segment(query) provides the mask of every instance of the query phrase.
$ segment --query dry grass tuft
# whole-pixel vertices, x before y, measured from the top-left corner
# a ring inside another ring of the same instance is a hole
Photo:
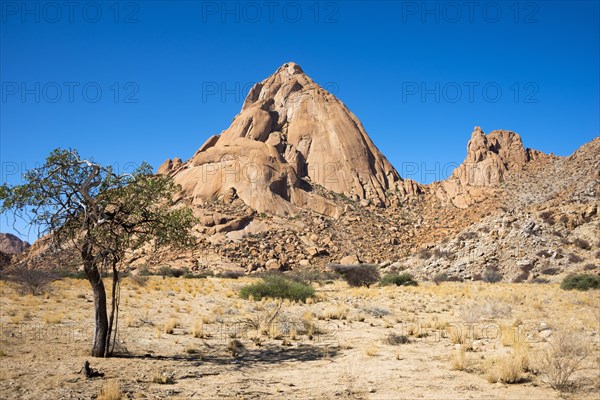
[[[97,397],[98,400],[122,400],[122,395],[120,385],[115,381],[110,381],[105,383]]]

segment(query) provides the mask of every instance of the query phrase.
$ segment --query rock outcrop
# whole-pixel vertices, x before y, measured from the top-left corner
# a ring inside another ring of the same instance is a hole
[[[486,135],[479,126],[475,127],[467,147],[467,154],[463,163],[455,170],[450,178],[440,184],[437,190],[438,197],[442,199],[449,199],[456,207],[465,208],[487,196],[496,188],[505,181],[508,176],[519,174],[528,163],[541,159],[548,156],[538,151],[524,148],[520,135],[514,132],[505,130],[496,130]]]
[[[307,208],[327,216],[339,216],[341,211],[335,203],[314,193],[315,188],[320,187],[351,199],[382,206],[387,203],[386,191],[393,190],[405,195],[418,193],[421,187],[412,181],[402,181],[399,175],[370,139],[360,122],[341,101],[318,85],[295,63],[286,63],[272,75],[252,88],[244,102],[241,112],[234,119],[230,127],[219,135],[210,137],[189,161],[182,163],[177,159],[166,161],[159,169],[159,173],[171,173],[183,189],[182,195],[196,204],[202,204],[208,200],[222,197],[233,190],[242,201],[257,211],[283,216],[296,214],[299,208]]]
[[[12,234],[8,233],[0,233],[0,252],[3,252],[7,254],[18,254],[24,251],[30,247],[29,243],[20,239],[16,236]]]
[[[506,175],[521,170],[525,164],[540,157],[543,153],[533,150],[524,148],[521,138],[517,133],[504,130],[496,130],[486,135],[480,127],[476,127],[468,144],[468,150],[466,158],[462,165],[454,171],[452,178],[456,179],[464,186],[494,186],[504,181]]]

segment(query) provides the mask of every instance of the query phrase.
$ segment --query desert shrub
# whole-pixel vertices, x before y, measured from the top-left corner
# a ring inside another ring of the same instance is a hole
[[[243,271],[239,270],[225,270],[216,275],[220,278],[231,279],[238,279],[246,274]],[[204,273],[206,277],[211,276],[213,275],[212,271],[208,271]]]
[[[561,284],[561,288],[565,290],[574,290],[586,291],[592,289],[600,289],[600,276],[596,275],[586,274],[571,274],[564,278]]]
[[[501,273],[494,269],[487,269],[483,274],[482,279],[484,282],[491,283],[497,283],[502,281],[503,277]]]
[[[395,346],[403,344],[407,344],[411,341],[410,340],[407,336],[403,335],[399,335],[394,333],[390,333],[385,339],[385,343]]]
[[[583,337],[575,333],[562,329],[555,334],[549,347],[543,351],[537,362],[537,368],[543,377],[543,380],[556,390],[563,391],[571,387],[571,383],[570,379],[573,374],[582,369],[582,363],[589,355],[591,350],[586,341]]]
[[[419,253],[419,259],[424,260],[429,260],[433,255],[433,253],[428,249],[422,249]]]
[[[560,240],[561,244],[566,245],[570,245],[573,243],[570,240],[564,237],[563,236]]]
[[[573,243],[580,248],[584,250],[590,250],[591,248],[591,247],[590,243],[586,240],[580,238],[576,238]]]
[[[598,269],[598,266],[594,264],[588,264],[584,266],[584,270],[586,271],[590,271]]]
[[[331,270],[343,276],[346,282],[352,287],[359,287],[364,286],[368,287],[380,280],[380,273],[378,267],[375,265],[360,264],[356,265],[339,265],[335,264],[330,266]]]
[[[531,283],[540,284],[547,284],[551,282],[547,279],[539,277],[538,277],[531,279]]]
[[[561,272],[560,271],[558,268],[546,268],[542,270],[541,269],[541,273],[545,275],[555,275]]]
[[[529,277],[530,273],[527,271],[523,271],[512,280],[513,283],[522,283],[526,281],[530,278]]]
[[[163,279],[167,277],[173,277],[178,278],[185,275],[186,271],[182,269],[172,268],[168,266],[163,266],[159,268],[158,274],[163,277]]]
[[[451,259],[452,257],[452,253],[448,251],[439,249],[440,248],[435,248],[433,254],[434,256],[439,259]]]
[[[600,259],[600,251],[598,251],[595,256],[596,259]]]
[[[323,284],[328,281],[335,280],[338,276],[336,273],[330,270],[328,271],[322,271],[318,269],[314,268],[306,268],[292,271],[285,274],[286,277],[292,280],[299,282],[311,284],[314,283]]]
[[[576,254],[572,253],[568,256],[568,261],[572,263],[581,263],[583,260],[584,259]]]
[[[464,233],[463,233],[458,236],[458,240],[462,242],[464,241],[478,238],[479,236],[477,232],[466,232]]]
[[[449,279],[448,275],[445,273],[439,273],[435,275],[434,276],[432,280],[436,285],[438,285],[443,282],[447,282]]]
[[[363,308],[363,311],[368,314],[372,316],[377,318],[381,318],[383,317],[391,314],[390,310],[383,308],[375,306],[370,306],[372,307],[367,307]]]
[[[550,251],[546,250],[542,250],[537,253],[537,256],[545,258],[549,258],[553,255],[552,254]]]
[[[15,283],[19,287],[22,292],[34,295],[39,295],[45,292],[50,286],[52,282],[58,279],[58,276],[52,272],[39,269],[31,269],[23,266],[19,266],[10,272],[9,276],[9,280]]]
[[[566,215],[562,215],[560,218],[560,222],[564,224],[564,225],[568,224],[569,220],[569,217]]]
[[[245,299],[252,297],[255,300],[260,300],[263,298],[277,298],[288,299],[296,301],[306,301],[306,299],[315,295],[315,290],[310,286],[303,283],[284,278],[284,276],[274,275],[262,277],[262,281],[246,286],[241,289],[240,296]]]
[[[149,279],[149,276],[145,275],[138,274],[136,275],[132,275],[128,278],[136,285],[142,287],[146,286],[147,283]]]
[[[407,273],[399,274],[387,274],[382,278],[381,282],[381,286],[389,286],[393,285],[400,286],[417,286],[418,284],[411,274]]]
[[[552,212],[550,211],[545,211],[540,214],[542,221],[550,225],[554,225],[556,221],[555,220]]]

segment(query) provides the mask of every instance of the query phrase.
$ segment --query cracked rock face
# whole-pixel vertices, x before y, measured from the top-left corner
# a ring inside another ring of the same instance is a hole
[[[419,190],[417,186],[403,180],[370,139],[360,122],[341,101],[318,85],[295,63],[285,63],[273,75],[251,88],[240,113],[234,119],[230,127],[219,135],[213,136],[185,163],[175,160],[168,160],[159,168],[159,172],[172,174],[177,182],[183,186],[183,195],[199,205],[210,198],[216,198],[233,189],[243,201],[257,211],[281,215],[293,215],[298,208],[307,208],[328,216],[338,216],[341,211],[334,203],[311,192],[317,185],[333,192],[358,200],[364,200],[376,205],[385,205],[387,190],[397,190],[404,194]]]

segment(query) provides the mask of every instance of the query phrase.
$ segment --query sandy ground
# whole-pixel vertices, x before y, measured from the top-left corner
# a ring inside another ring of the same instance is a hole
[[[317,298],[305,304],[270,300],[256,301],[239,299],[239,289],[253,280],[152,278],[143,287],[126,279],[122,287],[118,356],[106,360],[88,357],[93,327],[93,305],[88,281],[66,280],[55,282],[50,293],[41,296],[21,295],[12,284],[0,281],[0,399],[94,399],[104,389],[105,398],[118,398],[165,398],[314,399],[347,398],[370,399],[597,399],[600,395],[600,292],[564,292],[554,285],[447,283],[438,286],[350,288],[342,282],[317,286]],[[590,351],[580,370],[572,376],[573,387],[565,394],[552,389],[539,361],[560,332],[569,332],[571,340],[584,343]],[[514,384],[495,382],[505,366],[518,357],[525,360]],[[105,376],[88,379],[78,372],[86,360]],[[409,343],[397,344],[387,342],[390,334],[407,336]]]

